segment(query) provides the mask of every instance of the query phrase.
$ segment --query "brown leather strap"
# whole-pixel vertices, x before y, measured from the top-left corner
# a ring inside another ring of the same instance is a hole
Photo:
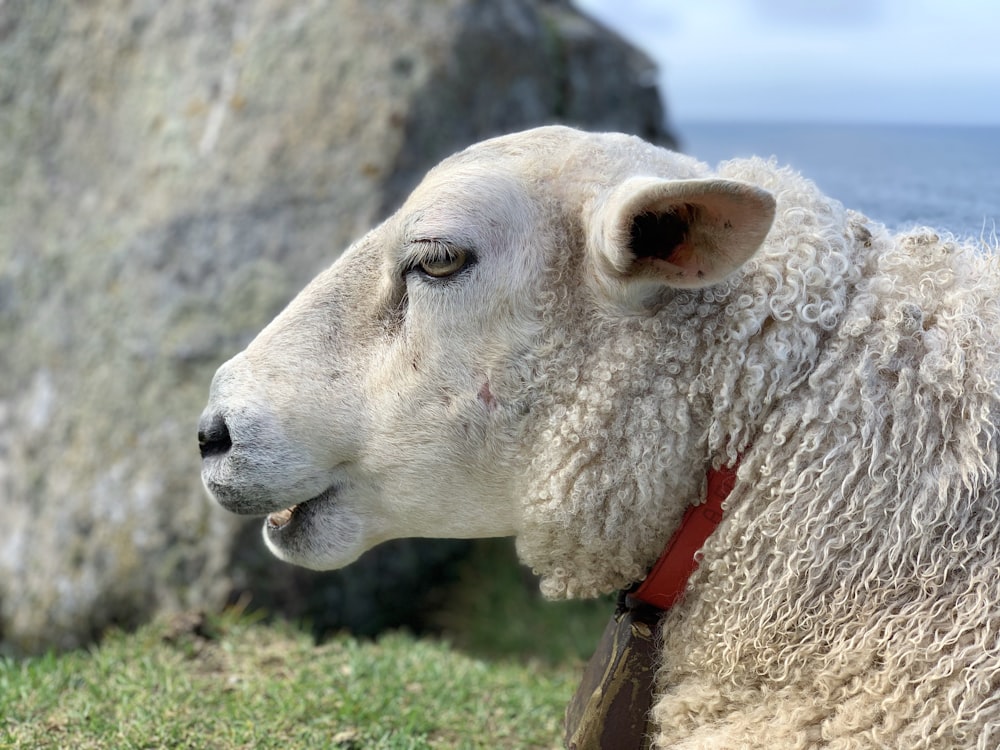
[[[599,643],[585,670],[581,683],[567,708],[565,720],[565,745],[571,750],[648,750],[652,728],[648,720],[652,700],[657,644],[657,625],[662,612],[621,596],[618,608],[606,627]]]

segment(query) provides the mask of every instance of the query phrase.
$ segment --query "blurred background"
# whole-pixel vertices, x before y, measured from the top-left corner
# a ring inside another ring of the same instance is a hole
[[[257,522],[234,518],[209,503],[201,490],[195,428],[214,369],[249,341],[318,270],[398,204],[426,170],[447,154],[490,135],[551,122],[630,132],[711,162],[754,152],[793,164],[836,198],[892,226],[923,224],[989,242],[1000,214],[1000,10],[988,2],[728,0],[702,3],[608,0],[391,0],[259,0],[47,2],[0,0],[0,505],[6,537],[0,545],[0,653],[25,653],[90,644],[110,626],[132,627],[169,612],[233,605],[308,622],[317,636],[343,628],[365,635],[398,625],[431,630],[483,605],[469,598],[487,579],[501,581],[485,598],[495,620],[535,597],[532,577],[517,567],[509,543],[407,540],[386,544],[344,571],[321,574],[288,567],[265,552]],[[594,623],[608,615],[600,602]]]

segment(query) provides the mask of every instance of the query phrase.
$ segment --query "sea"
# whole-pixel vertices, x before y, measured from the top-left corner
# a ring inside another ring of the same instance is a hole
[[[996,250],[1000,224],[1000,126],[888,125],[860,124],[791,124],[687,122],[674,127],[679,133],[681,150],[713,165],[735,156],[772,156],[814,181],[828,195],[895,230],[926,226],[961,237],[984,241],[987,246]]]

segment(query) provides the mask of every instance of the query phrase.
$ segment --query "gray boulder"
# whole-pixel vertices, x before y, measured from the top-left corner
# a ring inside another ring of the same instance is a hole
[[[161,611],[216,606],[243,590],[264,606],[285,607],[327,626],[389,624],[414,604],[414,583],[437,570],[460,546],[399,542],[343,573],[320,575],[298,571],[269,558],[254,528],[210,505],[200,486],[195,427],[215,367],[238,350],[338,251],[393,209],[428,167],[448,153],[491,134],[558,120],[593,128],[629,131],[668,142],[650,60],[563,2],[449,0],[370,3],[359,0],[207,0],[203,2],[52,3],[8,0],[0,4],[0,495],[6,540],[0,546],[0,651],[23,652],[88,643],[110,625],[132,626]]]

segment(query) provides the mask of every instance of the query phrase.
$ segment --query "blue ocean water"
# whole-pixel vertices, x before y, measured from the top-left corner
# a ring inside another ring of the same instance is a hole
[[[737,156],[775,156],[780,163],[790,165],[818,184],[826,194],[894,229],[923,225],[964,237],[988,238],[1000,233],[1000,127],[925,126],[921,125],[687,123],[679,127],[682,150],[712,164]]]

